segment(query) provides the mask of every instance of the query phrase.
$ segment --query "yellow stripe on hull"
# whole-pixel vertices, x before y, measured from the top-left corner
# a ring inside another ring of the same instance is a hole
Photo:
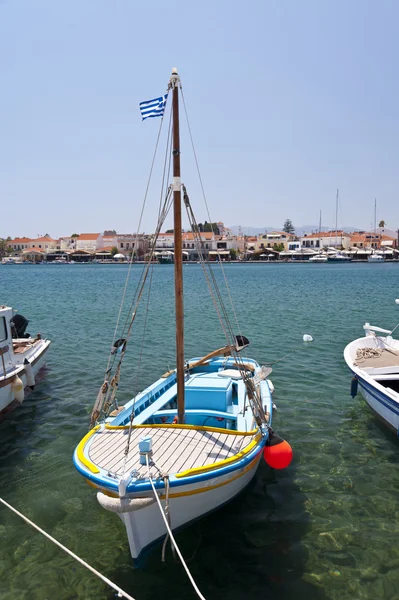
[[[95,473],[99,473],[100,471],[84,454],[84,449],[86,444],[91,437],[100,427],[100,425],[98,425],[95,427],[86,434],[79,444],[77,448],[77,456],[80,462],[88,468],[91,472]]]

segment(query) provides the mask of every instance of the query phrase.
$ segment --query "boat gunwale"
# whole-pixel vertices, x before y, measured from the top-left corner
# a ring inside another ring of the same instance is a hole
[[[251,448],[249,452],[230,463],[220,466],[215,469],[200,473],[190,474],[182,478],[176,478],[175,474],[172,475],[170,482],[170,487],[185,486],[202,482],[203,481],[228,474],[246,466],[261,450],[266,443],[268,436],[263,434],[258,430],[258,438],[255,446]],[[108,477],[106,478],[102,475],[98,475],[100,470],[93,471],[86,463],[86,456],[84,462],[80,460],[81,454],[77,451],[83,452],[81,445],[84,440],[88,441],[88,439],[95,433],[92,429],[81,441],[79,445],[75,450],[73,456],[73,460],[75,467],[88,482],[104,489],[118,492],[119,479]],[[134,482],[134,490],[127,488],[127,493],[139,493],[146,492],[152,489],[147,478]],[[165,486],[163,480],[154,481],[155,488],[161,489]]]

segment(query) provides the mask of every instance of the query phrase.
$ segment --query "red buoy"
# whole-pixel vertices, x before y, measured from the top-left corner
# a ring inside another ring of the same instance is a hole
[[[269,431],[269,438],[264,449],[264,460],[269,466],[275,469],[283,469],[289,466],[292,460],[293,452],[289,443],[281,438],[272,431]]]

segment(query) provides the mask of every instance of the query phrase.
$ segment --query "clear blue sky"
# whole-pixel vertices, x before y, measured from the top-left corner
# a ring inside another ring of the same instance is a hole
[[[335,226],[335,188],[340,188],[339,226],[372,227],[375,196],[379,219],[385,219],[389,228],[399,228],[399,146],[398,90],[399,8],[398,1],[334,0],[222,0],[137,2],[126,0],[0,0],[0,237],[49,233],[54,237],[79,232],[100,232],[111,227],[120,232],[135,232],[159,122],[159,118],[142,122],[137,103],[163,94],[173,65],[179,68],[212,219],[229,225],[281,227],[288,216],[295,225],[317,224],[321,209],[325,226]],[[207,219],[194,175],[187,137],[182,135],[182,175],[195,205],[198,222]],[[155,186],[141,230],[153,232],[158,195]]]

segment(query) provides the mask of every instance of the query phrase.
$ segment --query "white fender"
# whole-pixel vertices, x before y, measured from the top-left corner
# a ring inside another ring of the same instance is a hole
[[[14,397],[18,402],[22,403],[24,399],[24,385],[21,379],[16,375],[13,380],[11,385],[11,389],[13,393]]]
[[[24,364],[23,362],[26,376],[27,384],[32,390],[33,390],[35,386],[35,379],[32,366],[28,359],[26,358],[25,357]]]
[[[101,506],[107,510],[111,512],[118,513],[123,513],[135,511],[145,508],[151,505],[156,501],[155,497],[125,498],[119,498],[110,497],[106,495],[99,491],[97,494],[97,499]]]
[[[269,388],[271,394],[273,394],[275,390],[275,388],[271,380],[269,379],[265,380],[267,381]]]

